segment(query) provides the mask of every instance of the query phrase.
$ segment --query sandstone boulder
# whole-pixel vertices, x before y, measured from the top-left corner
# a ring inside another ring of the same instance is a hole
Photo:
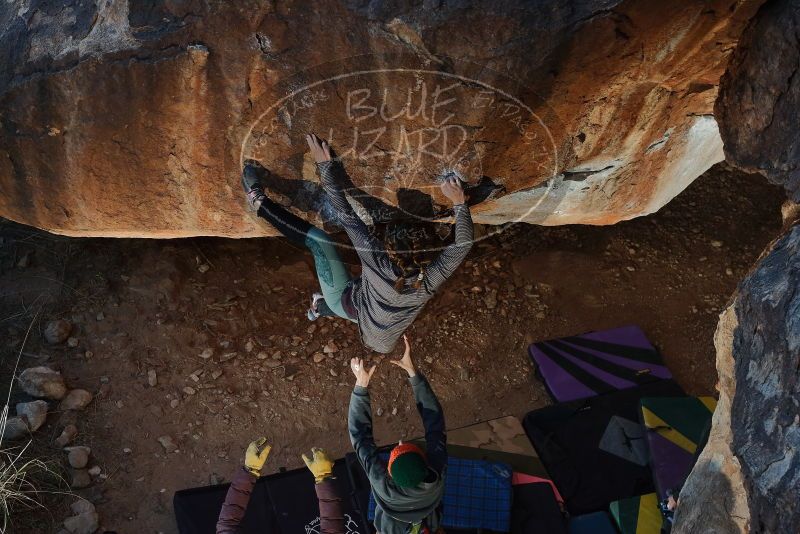
[[[724,155],[712,109],[720,76],[743,29],[762,1],[688,0],[684,2],[599,0],[412,2],[315,1],[297,0],[287,3],[93,2],[60,4],[46,9],[31,0],[19,0],[0,5],[0,104],[4,126],[0,135],[0,216],[68,235],[172,237],[198,235],[244,236],[273,235],[275,231],[246,211],[239,178],[243,158],[254,157],[272,170],[269,192],[301,215],[319,224],[328,209],[305,149],[303,134],[310,130],[330,139],[352,175],[353,193],[366,192],[364,219],[373,221],[396,214],[437,219],[447,216],[434,176],[456,170],[469,182],[476,223],[508,222],[608,224],[656,211]]]
[[[791,199],[800,203],[800,137],[797,132],[800,103],[800,76],[796,76],[800,62],[800,48],[797,37],[800,26],[800,0],[774,0],[764,4],[744,33],[721,82],[719,98],[715,106],[728,162],[750,172],[759,172],[773,182],[785,187]]]
[[[722,315],[715,339],[717,350],[717,367],[720,377],[720,400],[714,416],[710,438],[681,494],[681,503],[676,512],[675,534],[755,532],[769,534],[793,532],[800,523],[800,418],[798,411],[800,383],[797,379],[797,370],[800,366],[800,284],[800,224],[791,229],[775,243],[740,285],[734,301]]]

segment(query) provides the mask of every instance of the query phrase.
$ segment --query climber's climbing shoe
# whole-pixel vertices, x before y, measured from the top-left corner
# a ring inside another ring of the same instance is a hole
[[[318,310],[318,306],[320,301],[324,301],[324,296],[320,293],[313,293],[312,298],[311,307],[307,311],[307,316],[310,321],[314,321],[320,317],[321,315]]]
[[[255,212],[266,197],[262,184],[262,179],[269,173],[261,164],[254,160],[245,160],[242,176],[242,182],[243,188],[247,196],[248,204]]]

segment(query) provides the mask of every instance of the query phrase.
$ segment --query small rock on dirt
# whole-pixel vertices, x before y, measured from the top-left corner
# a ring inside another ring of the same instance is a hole
[[[96,465],[88,469],[88,473],[93,477],[95,477],[101,474],[102,470],[100,466]]]
[[[69,337],[67,340],[67,345],[72,348],[76,348],[79,344],[79,340],[77,338],[73,337]]]
[[[199,355],[200,358],[204,359],[208,359],[212,357],[214,352],[213,348],[205,348]]]
[[[155,387],[158,383],[157,378],[157,374],[155,370],[151,369],[147,371],[147,381],[149,386],[151,387]]]
[[[177,445],[174,442],[171,436],[166,435],[158,438],[159,442],[167,453],[171,453],[178,449]]]
[[[91,393],[83,389],[72,389],[66,396],[59,405],[59,410],[82,410],[90,403],[93,397]]]
[[[17,415],[21,417],[26,421],[31,432],[34,432],[40,428],[45,422],[47,415],[48,405],[46,401],[40,400],[24,403],[18,403],[16,406]]]
[[[183,392],[187,395],[194,395],[196,392],[197,391],[193,388],[189,386],[187,386],[183,388]]]
[[[2,441],[11,441],[21,439],[29,435],[28,426],[22,418],[18,417],[7,417],[6,424],[2,436]]]
[[[39,366],[26,369],[19,375],[18,380],[21,388],[28,394],[34,397],[46,398],[56,400],[61,400],[67,394],[67,389],[63,378],[60,372],[54,370],[43,366]]]
[[[87,487],[91,484],[91,477],[86,469],[73,469],[72,474],[71,489],[81,489]]]
[[[326,354],[332,354],[338,352],[339,349],[333,340],[331,340],[324,346],[323,351]]]
[[[487,309],[491,310],[496,308],[497,304],[497,290],[490,290],[484,295],[483,300],[485,305]]]
[[[234,352],[230,352],[223,355],[219,358],[220,362],[225,362],[231,360],[236,357],[237,357],[238,353]]]
[[[92,511],[84,513],[65,519],[63,523],[64,527],[72,534],[93,534],[99,527],[99,517],[96,511]]]
[[[319,353],[315,353],[312,357],[313,362],[317,364],[321,363],[325,359],[325,355],[322,353],[317,352]]]
[[[74,514],[79,515],[84,513],[88,513],[96,511],[94,504],[89,501],[85,499],[80,499],[71,504],[70,508]]]
[[[62,319],[47,322],[44,331],[44,337],[47,342],[51,344],[59,344],[67,340],[72,329],[72,325],[69,321]]]
[[[65,426],[58,438],[54,442],[55,447],[63,448],[68,444],[77,436],[78,432],[77,428],[74,424],[70,424]]]
[[[88,463],[89,457],[91,451],[89,447],[83,446],[67,447],[66,449],[68,452],[68,461],[71,467],[78,469],[84,469]]]

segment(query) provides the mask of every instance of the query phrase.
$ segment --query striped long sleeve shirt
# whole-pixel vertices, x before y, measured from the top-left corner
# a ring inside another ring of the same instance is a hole
[[[455,224],[455,242],[444,248],[437,258],[426,268],[426,275],[420,288],[412,289],[413,280],[407,281],[407,288],[402,292],[397,292],[393,286],[398,275],[383,245],[372,235],[364,222],[358,217],[342,191],[341,184],[344,170],[339,162],[329,161],[318,164],[322,185],[336,213],[337,221],[347,233],[362,263],[362,276],[353,281],[352,298],[358,313],[358,321],[362,342],[369,348],[381,353],[390,353],[398,340],[438,289],[465,259],[472,245],[473,235],[473,226],[469,208],[464,204],[454,206]]]

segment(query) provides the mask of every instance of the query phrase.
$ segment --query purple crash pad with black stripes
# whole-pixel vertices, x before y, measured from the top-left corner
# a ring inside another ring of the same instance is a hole
[[[652,345],[639,327],[631,325],[623,327],[534,343],[529,346],[529,354],[535,364],[537,371],[554,400],[558,402],[570,401],[643,385],[657,380],[673,378],[670,372],[664,365],[658,352]]]

